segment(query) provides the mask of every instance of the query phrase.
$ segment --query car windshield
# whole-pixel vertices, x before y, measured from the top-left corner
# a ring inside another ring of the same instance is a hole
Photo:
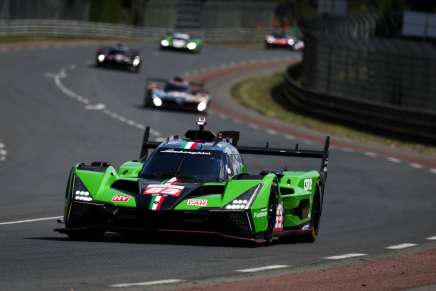
[[[155,179],[162,179],[176,177],[183,181],[191,181],[195,182],[204,181],[220,181],[224,179],[224,165],[223,161],[224,157],[223,153],[215,151],[210,151],[174,149],[162,149],[153,154],[144,166],[141,176],[142,178]]]
[[[185,40],[189,40],[190,36],[186,34],[183,34],[177,33],[172,36],[176,39]]]
[[[117,49],[110,49],[109,54],[116,55],[114,54],[119,54],[123,55],[127,53],[127,50]]]
[[[275,32],[274,34],[273,32],[273,37],[278,38],[286,38],[289,36],[285,33],[281,32]]]
[[[174,92],[172,91],[181,92],[185,92],[189,93],[191,91],[191,87],[188,85],[182,83],[178,84],[169,82],[165,86],[164,91],[169,92]]]

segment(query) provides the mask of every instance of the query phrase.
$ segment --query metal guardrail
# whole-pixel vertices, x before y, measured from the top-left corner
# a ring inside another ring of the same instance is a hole
[[[145,40],[158,40],[171,30],[170,28],[148,27],[138,27],[118,24],[100,23],[82,21],[60,20],[34,19],[29,19],[25,20],[0,20],[0,36],[22,35],[31,36],[67,36],[90,37],[111,37],[136,39]],[[215,28],[206,29],[184,30],[186,32],[203,38],[209,42],[253,41],[262,41],[266,31],[259,31],[255,29]]]
[[[281,91],[281,95],[290,105],[294,109],[311,115],[336,121],[362,129],[397,137],[420,141],[432,144],[436,144],[436,111],[407,108],[365,100],[355,98],[336,96],[309,90],[301,87],[295,79],[301,72],[301,63],[290,66],[285,73],[284,77],[285,81]]]

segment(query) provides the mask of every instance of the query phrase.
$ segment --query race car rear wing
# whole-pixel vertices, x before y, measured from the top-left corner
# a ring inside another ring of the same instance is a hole
[[[311,150],[299,149],[299,145],[297,143],[294,149],[276,148],[270,148],[268,142],[265,147],[236,146],[240,154],[245,154],[259,155],[282,156],[294,157],[311,158],[317,158],[321,159],[320,176],[324,184],[327,178],[328,165],[328,161],[330,141],[330,137],[327,135],[324,144],[323,150]]]
[[[320,173],[324,182],[327,178],[330,137],[326,135],[323,150],[310,150],[300,149],[297,143],[294,149],[278,148],[270,148],[268,142],[265,147],[237,146],[237,144],[239,137],[239,132],[231,131],[221,131],[218,135],[218,139],[230,138],[231,142],[238,150],[240,154],[264,155],[309,158],[316,158],[321,159]],[[153,149],[159,146],[160,142],[149,141],[150,131],[150,127],[147,126],[144,133],[140,154],[139,159],[144,162],[148,156],[148,149]],[[191,133],[196,131],[187,131]]]
[[[150,132],[150,128],[148,125],[145,129],[145,130],[142,143],[139,157],[139,161],[144,161],[147,159],[148,155],[148,149],[153,149],[158,147],[161,142],[157,142],[149,141]]]

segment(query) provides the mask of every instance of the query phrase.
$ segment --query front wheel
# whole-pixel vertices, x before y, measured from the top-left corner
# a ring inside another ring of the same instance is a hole
[[[143,105],[145,108],[150,107],[151,107],[151,97],[150,99],[151,94],[149,90],[147,90],[144,97],[144,101]]]
[[[278,196],[276,187],[272,187],[269,200],[268,211],[267,216],[268,214],[268,225],[267,230],[266,230],[264,235],[265,243],[266,246],[271,245],[271,244],[273,240],[273,234],[276,223],[276,215],[278,203]]]

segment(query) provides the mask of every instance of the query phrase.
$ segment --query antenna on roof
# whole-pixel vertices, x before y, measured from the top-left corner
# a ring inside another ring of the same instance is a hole
[[[199,117],[196,122],[196,124],[198,127],[199,131],[203,131],[205,126],[207,123],[206,118],[204,117]]]

